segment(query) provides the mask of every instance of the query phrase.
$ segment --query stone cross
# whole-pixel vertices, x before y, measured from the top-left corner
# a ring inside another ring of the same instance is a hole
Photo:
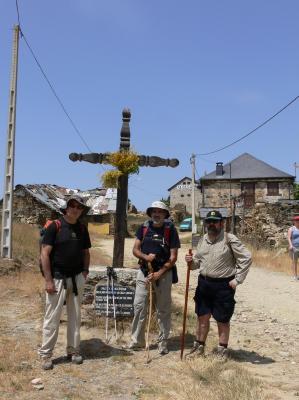
[[[128,190],[128,174],[123,174],[118,179],[117,198],[114,231],[114,241],[113,258],[112,267],[123,267],[125,238],[127,231],[127,212]],[[166,166],[175,167],[179,165],[179,160],[175,159],[166,159],[155,156],[138,155],[138,166],[148,166],[153,167]],[[130,149],[130,127],[129,125],[131,117],[131,113],[129,109],[124,109],[122,113],[123,119],[122,117],[123,122],[120,134],[120,151],[125,151]],[[68,158],[72,161],[84,161],[96,164],[99,163],[108,163],[109,153],[93,153],[85,154],[71,153]]]

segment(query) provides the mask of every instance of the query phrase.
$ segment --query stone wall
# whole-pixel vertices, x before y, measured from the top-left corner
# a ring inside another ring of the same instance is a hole
[[[273,248],[283,247],[287,248],[287,232],[290,226],[292,226],[292,219],[294,215],[299,215],[299,200],[287,200],[274,203],[265,203],[267,202],[256,203],[255,207],[246,213],[244,217],[244,221],[241,220],[237,225],[237,235],[241,237],[245,240],[251,242],[258,247],[275,247]]]
[[[241,188],[242,184],[241,181],[237,181],[222,180],[217,181],[203,182],[202,192],[203,190],[203,207],[230,207],[230,195],[235,196],[239,196],[241,193]],[[255,181],[255,201],[257,202],[264,201],[274,203],[283,199],[293,199],[293,186],[289,180],[278,180],[270,179],[272,180]],[[267,182],[279,182],[279,192],[278,196],[269,196],[268,193]]]

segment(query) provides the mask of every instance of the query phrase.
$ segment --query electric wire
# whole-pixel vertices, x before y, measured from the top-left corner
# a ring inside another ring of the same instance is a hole
[[[73,128],[87,149],[88,151],[93,152],[92,151],[83,136],[73,120],[67,110],[62,101],[58,95],[53,85],[50,81],[45,72],[33,50],[28,41],[22,29],[20,21],[20,16],[18,4],[18,0],[16,0],[16,6],[18,23],[21,35],[25,42],[38,67],[54,96],[58,102],[64,113],[71,124]],[[104,171],[106,170],[102,164],[99,164]]]
[[[255,132],[259,129],[264,126],[281,113],[297,100],[298,100],[299,96],[296,96],[296,97],[274,114],[262,123],[259,125],[257,127],[238,139],[227,145],[210,152],[194,154],[197,156],[203,156],[213,154],[221,151],[228,148],[241,141]]]

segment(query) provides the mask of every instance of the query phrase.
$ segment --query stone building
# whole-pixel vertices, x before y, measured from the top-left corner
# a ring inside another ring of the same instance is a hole
[[[180,180],[168,189],[170,193],[169,198],[170,196],[170,208],[174,208],[178,206],[181,206],[185,208],[186,213],[191,214],[192,212],[192,179],[188,177],[184,177],[184,178]],[[195,192],[195,205],[196,215],[198,215],[199,208],[201,207],[201,193],[196,181]]]
[[[216,164],[216,169],[212,172],[200,178],[202,194],[202,207],[215,208],[222,207],[233,208],[233,199],[238,199],[237,205],[246,209],[253,207],[256,203],[261,202],[275,203],[279,200],[284,200],[293,199],[293,185],[295,177],[280,170],[258,159],[247,153],[244,153],[235,159],[224,165],[220,162]]]
[[[245,153],[225,164],[218,162],[215,170],[201,177],[195,188],[195,206],[196,214],[204,215],[209,209],[226,209],[226,215],[230,216],[235,205],[235,210],[236,216],[245,210],[252,208],[257,202],[263,202],[274,203],[281,200],[294,199],[293,186],[295,177],[280,170],[258,159],[247,153]],[[184,205],[188,213],[191,214],[192,208],[191,200],[192,182],[190,177],[184,177],[168,189],[170,193],[170,206],[174,207],[179,204]]]
[[[64,204],[65,199],[72,194],[79,194],[86,198],[86,202],[91,208],[86,218],[86,222],[92,222],[109,223],[112,229],[116,205],[116,189],[94,189],[86,191],[81,191],[77,189],[71,189],[48,184],[29,184],[27,185],[16,185],[13,196],[13,220],[18,222],[35,224],[43,226],[47,219],[55,219],[61,215],[60,207]],[[3,199],[0,202],[0,210],[2,216],[2,209]]]

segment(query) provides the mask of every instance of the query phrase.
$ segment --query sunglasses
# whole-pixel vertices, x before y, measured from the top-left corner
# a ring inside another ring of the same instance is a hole
[[[205,221],[207,224],[212,224],[210,223],[216,224],[222,221],[220,220],[208,219]]]
[[[70,203],[67,205],[71,208],[75,208],[79,210],[83,210],[84,208],[84,206],[76,203]]]

